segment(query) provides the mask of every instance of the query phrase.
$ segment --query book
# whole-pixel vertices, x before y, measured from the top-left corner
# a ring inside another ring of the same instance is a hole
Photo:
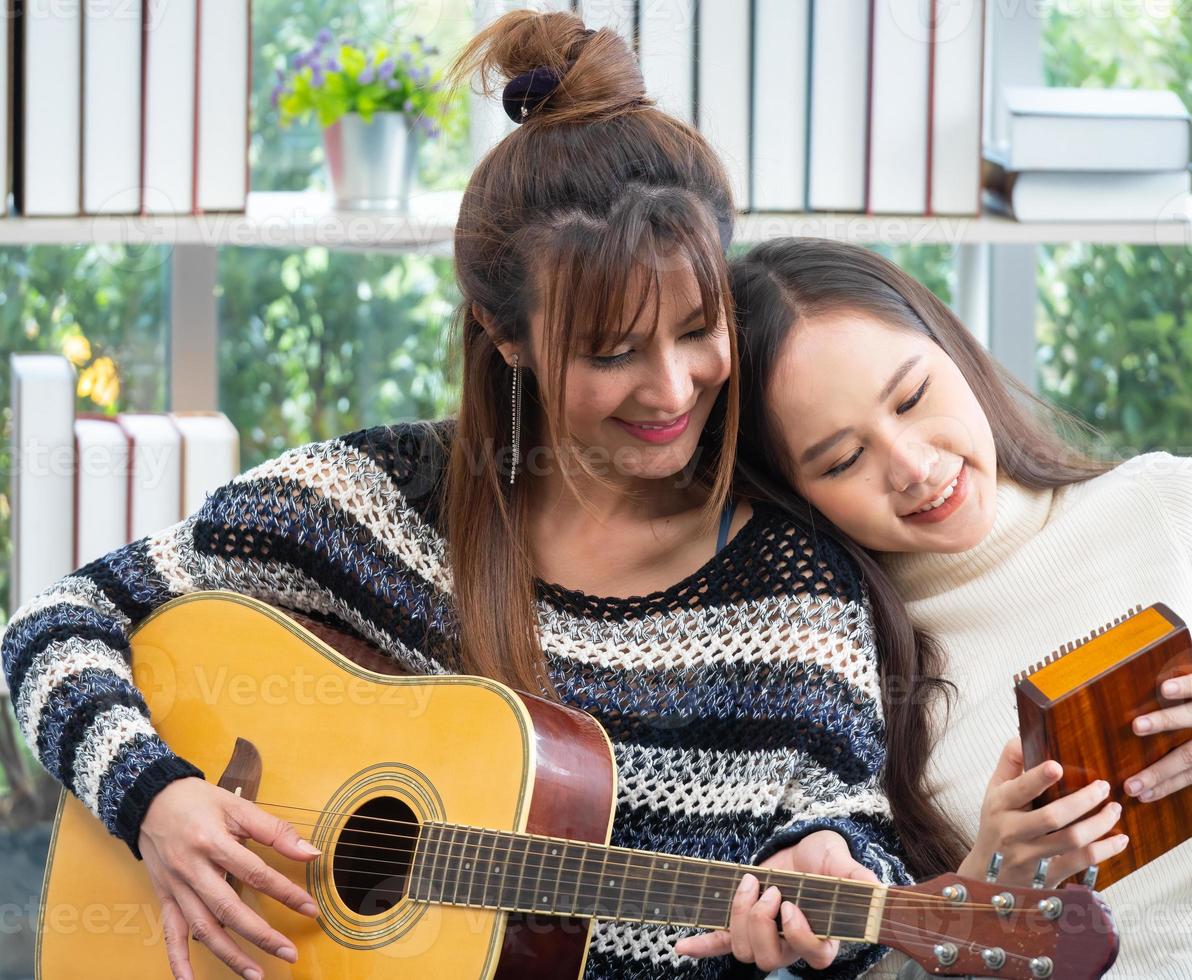
[[[194,212],[195,100],[197,0],[144,0],[141,142],[142,146],[140,214],[189,214]]]
[[[872,0],[872,39],[870,61],[870,93],[867,212],[874,213],[924,214],[927,207],[927,170],[930,40],[933,0]]]
[[[931,36],[931,85],[928,212],[932,214],[974,215],[980,212],[981,182],[985,0],[933,0],[935,5]]]
[[[638,6],[639,35],[638,48],[640,65],[647,93],[656,100],[659,108],[688,123],[694,123],[695,51],[695,13],[697,5],[681,0],[650,0]]]
[[[194,199],[197,212],[244,212],[249,184],[249,120],[251,41],[251,0],[200,0],[199,7],[197,91],[195,97],[195,130]]]
[[[871,0],[813,0],[811,15],[807,208],[814,210],[861,212],[866,209],[870,82]]]
[[[728,173],[735,205],[740,211],[750,208],[750,134],[751,62],[750,7],[739,0],[701,0],[698,9],[699,22],[698,97],[697,115],[699,128],[718,154]],[[776,128],[784,127],[786,121],[777,115],[773,121]],[[781,88],[785,78],[769,79],[772,85]]]
[[[18,0],[14,20],[21,70],[17,83],[16,149],[21,156],[14,191],[18,213],[28,216],[78,216],[81,211],[80,184],[81,146],[81,0]]]
[[[1185,205],[1191,188],[1189,171],[1118,173],[1107,172],[1013,171],[995,159],[986,159],[984,167],[984,184],[988,192],[986,206],[1022,222],[1065,221],[1156,221],[1184,219],[1187,211]]]
[[[141,58],[143,29],[140,5],[113,6],[109,0],[83,0],[82,43],[82,211],[87,214],[136,214],[140,204],[141,110]]]
[[[1008,86],[1004,92],[1009,121],[1007,141],[991,150],[1013,171],[1061,170],[1072,171],[1172,171],[1185,169],[1189,163],[1189,114],[1177,94],[1166,90],[1127,90]]]
[[[129,437],[114,417],[83,412],[74,421],[75,458],[73,567],[77,568],[129,542],[129,485],[130,449]]]
[[[12,412],[10,505],[12,542],[9,607],[14,610],[72,570],[74,526],[74,423],[76,372],[70,361],[61,355],[45,353],[10,354]]]
[[[129,539],[133,540],[157,532],[178,522],[182,517],[182,435],[167,413],[119,413],[116,417],[130,442],[129,499]]]
[[[752,207],[759,211],[804,211],[807,206],[808,86],[811,3],[807,0],[757,0],[754,15],[753,119],[753,142]]]
[[[169,413],[182,438],[182,461],[181,508],[183,516],[189,515],[201,508],[208,493],[230,481],[240,472],[238,431],[222,412],[189,411]]]

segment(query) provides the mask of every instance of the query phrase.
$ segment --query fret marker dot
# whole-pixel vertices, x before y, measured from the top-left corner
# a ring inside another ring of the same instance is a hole
[[[467,870],[471,868],[470,863],[465,863],[464,868],[465,866],[465,870]]]
[[[664,870],[668,870],[669,868],[669,863],[664,863],[663,866]]]
[[[714,897],[717,898],[721,897],[720,896],[720,892],[718,891],[714,893]]]
[[[654,909],[654,914],[656,915],[660,914],[660,910],[657,908]]]
[[[614,886],[615,884],[615,880],[609,880],[609,884],[610,886]]]
[[[548,897],[545,895],[543,895],[541,901],[544,903],[548,902]]]
[[[552,856],[555,855],[557,855],[557,849],[552,848],[551,852]]]

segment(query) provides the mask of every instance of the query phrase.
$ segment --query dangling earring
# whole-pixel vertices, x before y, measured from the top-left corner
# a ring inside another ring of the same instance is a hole
[[[512,457],[509,484],[513,485],[520,460],[521,393],[521,380],[519,362],[519,355],[515,353],[513,357],[513,371],[511,399],[512,403]]]

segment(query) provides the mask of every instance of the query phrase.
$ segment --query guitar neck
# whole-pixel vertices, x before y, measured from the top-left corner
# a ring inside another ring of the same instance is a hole
[[[760,878],[762,890],[773,884],[801,909],[816,934],[847,941],[876,942],[887,888],[869,883],[537,836],[448,824],[429,822],[422,824],[410,870],[409,897],[416,901],[562,916],[577,916],[720,929],[727,928],[733,896],[746,870]]]

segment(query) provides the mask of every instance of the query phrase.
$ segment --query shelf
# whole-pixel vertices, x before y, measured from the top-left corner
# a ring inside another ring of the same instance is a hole
[[[252,192],[245,213],[192,216],[121,216],[0,219],[0,245],[110,243],[295,248],[319,246],[345,250],[423,250],[448,253],[462,195],[459,191],[427,192],[413,196],[409,215],[378,212],[333,210],[326,192]],[[1179,220],[1110,223],[1106,222],[1020,223],[998,214],[988,213],[973,217],[939,217],[821,213],[746,213],[738,216],[734,240],[748,243],[781,236],[814,236],[863,243],[958,245],[1090,242],[1192,246],[1192,210],[1185,208]]]

